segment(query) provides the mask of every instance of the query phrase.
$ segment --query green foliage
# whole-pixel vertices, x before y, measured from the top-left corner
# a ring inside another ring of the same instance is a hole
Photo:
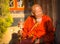
[[[6,31],[9,26],[11,26],[12,22],[13,24],[13,19],[10,14],[9,9],[9,0],[0,0],[0,39]]]

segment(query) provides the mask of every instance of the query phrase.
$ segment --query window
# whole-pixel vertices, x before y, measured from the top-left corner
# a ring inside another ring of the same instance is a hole
[[[10,0],[9,3],[9,5],[10,7],[14,7],[14,0]]]
[[[20,11],[24,10],[23,0],[10,0],[9,4],[10,8],[10,10],[16,10]]]
[[[17,0],[17,6],[19,7],[23,7],[23,0]]]

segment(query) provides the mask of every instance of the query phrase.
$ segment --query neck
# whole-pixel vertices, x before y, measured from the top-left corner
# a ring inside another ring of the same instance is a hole
[[[36,20],[37,22],[41,22],[42,20],[42,18],[37,18]]]

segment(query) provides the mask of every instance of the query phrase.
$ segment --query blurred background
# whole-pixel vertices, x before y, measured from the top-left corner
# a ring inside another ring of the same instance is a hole
[[[60,19],[59,21],[60,17],[60,7],[59,3],[60,5],[59,0],[0,0],[0,36],[1,40],[0,38],[0,44],[8,44],[11,39],[12,32],[13,33],[17,33],[18,30],[22,30],[23,26],[23,23],[30,14],[31,16],[31,9],[32,5],[37,4],[35,3],[39,4],[41,4],[39,5],[43,8],[43,12],[47,15],[48,15],[52,18],[53,22],[53,24],[56,28],[57,29],[55,35],[56,33],[57,37],[56,35],[57,39],[58,37],[60,38],[60,36],[59,36],[60,34],[59,32],[59,34],[58,33],[59,31],[60,33],[60,29],[60,27],[57,26],[60,26]],[[58,41],[60,41],[60,40],[56,39]],[[19,27],[19,25],[20,25],[20,26]]]

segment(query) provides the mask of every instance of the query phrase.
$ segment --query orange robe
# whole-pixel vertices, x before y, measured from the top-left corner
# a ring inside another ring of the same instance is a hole
[[[47,26],[51,29],[48,31],[54,31],[54,26],[53,28],[52,20],[50,19],[51,18],[46,15],[43,15],[42,18],[41,24],[40,22],[37,26],[38,27],[33,28],[32,32],[31,30],[32,28],[35,24],[32,17],[30,16],[28,17],[24,23],[23,34],[22,35],[25,39],[25,37],[29,37],[32,33],[33,35],[32,41],[33,41],[37,38],[41,38],[42,36],[46,34],[45,23],[45,22],[50,21],[50,24]],[[31,34],[30,35],[30,33],[31,33]]]

